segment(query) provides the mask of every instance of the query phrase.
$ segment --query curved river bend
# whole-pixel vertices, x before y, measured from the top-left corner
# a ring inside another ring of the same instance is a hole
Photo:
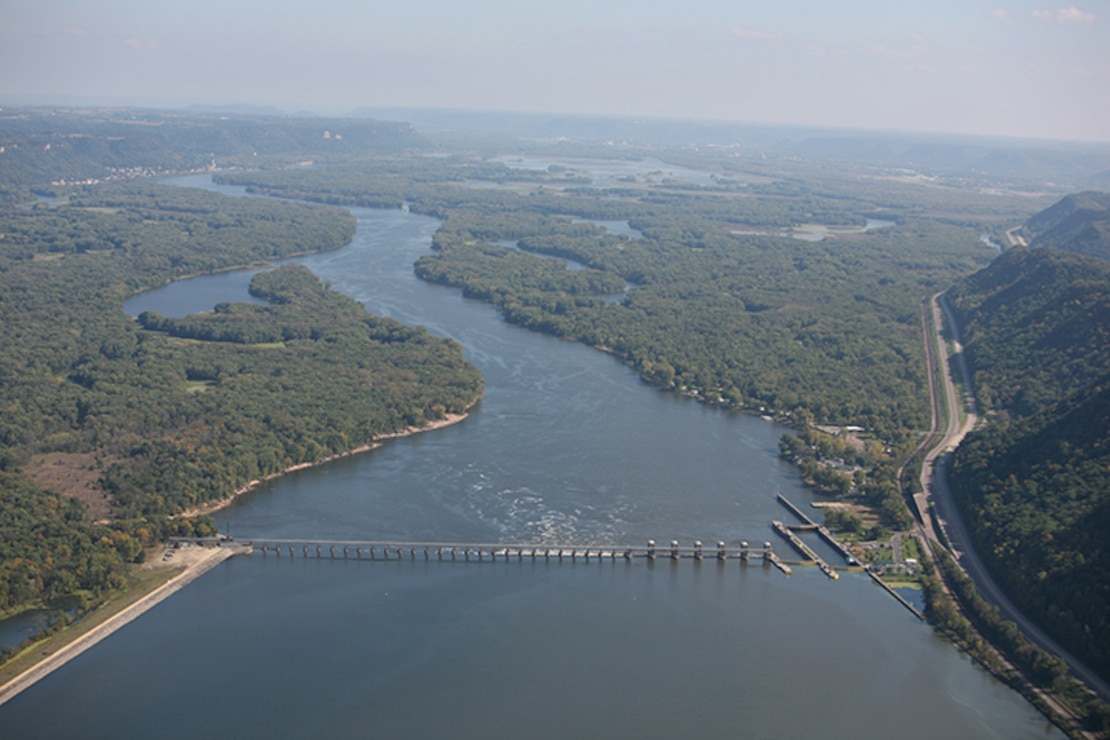
[[[189,737],[213,731],[232,737],[757,737],[1040,738],[1061,736],[1020,697],[988,676],[857,572],[831,583],[814,568],[796,568],[792,577],[758,564],[673,562],[382,562],[276,557],[234,558],[0,708],[0,738]],[[402,212],[355,209],[360,225],[351,246],[298,260],[373,311],[457,339],[487,379],[487,395],[466,421],[452,427],[387,443],[373,452],[286,476],[242,497],[216,519],[239,537],[623,543],[773,539],[769,520],[789,518],[773,499],[778,489],[803,506],[810,500],[792,468],[776,458],[781,426],[656,393],[624,366],[598,351],[506,325],[491,307],[415,279],[411,264],[427,251],[438,221]],[[249,274],[231,273],[185,281],[131,299],[125,310],[181,314],[244,298]],[[197,175],[175,182],[242,194]]]

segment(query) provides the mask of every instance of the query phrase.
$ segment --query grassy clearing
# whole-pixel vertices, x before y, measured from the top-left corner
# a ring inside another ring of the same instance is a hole
[[[919,564],[922,560],[922,553],[919,542],[916,536],[911,537],[903,537],[901,546],[903,558],[910,558],[918,560]]]
[[[882,579],[885,583],[893,588],[905,588],[917,590],[921,590],[922,586],[919,580],[915,577],[906,576],[894,574],[883,575]]]

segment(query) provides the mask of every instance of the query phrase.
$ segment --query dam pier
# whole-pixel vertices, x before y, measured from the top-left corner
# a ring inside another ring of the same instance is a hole
[[[523,561],[590,562],[646,560],[712,560],[765,561],[788,574],[793,571],[776,554],[770,541],[755,546],[743,541],[731,546],[720,540],[707,549],[701,541],[681,545],[676,539],[662,545],[651,539],[642,545],[588,545],[512,543],[411,542],[395,541],[255,538],[238,543],[263,556],[332,559],[474,562]]]

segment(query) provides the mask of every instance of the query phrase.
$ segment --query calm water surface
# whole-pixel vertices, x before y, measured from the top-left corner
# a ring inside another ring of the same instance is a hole
[[[830,582],[812,568],[798,568],[791,578],[754,562],[510,563],[382,562],[277,558],[272,555],[234,558],[0,708],[0,737],[190,737],[215,731],[235,737],[762,737],[1034,738],[1060,737],[1025,701],[981,671],[858,573]],[[450,428],[390,442],[370,453],[287,476],[243,497],[216,518],[236,536],[584,543],[772,539],[769,520],[788,516],[772,499],[778,489],[802,505],[810,500],[793,471],[775,456],[782,426],[713,410],[651,390],[614,359],[589,348],[507,326],[491,308],[414,278],[411,263],[428,249],[437,221],[397,211],[354,210],[361,222],[353,244],[339,251],[298,260],[373,311],[457,339],[486,377],[487,394],[468,419]],[[243,299],[247,276],[230,274],[188,281],[132,299],[129,314],[152,308],[170,315],[198,310],[197,302]],[[210,186],[205,176],[183,183]]]

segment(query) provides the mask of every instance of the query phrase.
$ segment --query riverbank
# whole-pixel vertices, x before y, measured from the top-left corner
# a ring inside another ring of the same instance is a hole
[[[77,625],[54,637],[31,646],[30,651],[41,652],[43,657],[0,686],[0,706],[6,702],[189,584],[241,550],[235,547],[191,548],[167,551],[174,554],[173,568],[185,562],[182,571],[168,581],[158,584],[150,592],[134,594],[135,600],[123,599],[113,606],[105,605]],[[298,470],[321,465],[378,448],[385,440],[400,438],[453,425],[464,420],[470,413],[451,414],[422,426],[411,426],[399,431],[378,436],[372,443],[312,462],[291,466],[278,473],[251,481],[226,498],[202,507],[184,512],[178,516],[196,516],[215,512],[231,504],[239,496],[266,482]],[[144,571],[164,569],[169,559],[163,558],[161,565],[150,563],[142,567]],[[16,663],[21,659],[15,658],[11,663]]]
[[[51,647],[53,638],[33,645],[29,650],[42,653],[44,657],[0,687],[0,706],[35,683],[97,644],[118,630],[238,552],[238,548],[221,547],[217,548],[196,548],[188,562],[179,574],[134,601],[124,600],[118,603],[115,612],[108,606],[100,608],[109,610],[99,615],[102,621],[91,623],[82,631],[84,620],[57,637],[58,641],[64,641],[67,636],[73,638],[59,647]]]
[[[279,472],[250,481],[233,492],[230,496],[181,512],[177,517],[190,517],[207,515],[220,511],[234,502],[238,497],[255,489],[262,484],[279,478],[292,472],[322,465],[341,459],[373,450],[379,448],[384,440],[400,438],[453,425],[462,421],[469,416],[469,411],[461,414],[448,414],[443,418],[421,426],[411,426],[399,431],[376,436],[373,442],[310,462],[300,463],[286,468]]]

